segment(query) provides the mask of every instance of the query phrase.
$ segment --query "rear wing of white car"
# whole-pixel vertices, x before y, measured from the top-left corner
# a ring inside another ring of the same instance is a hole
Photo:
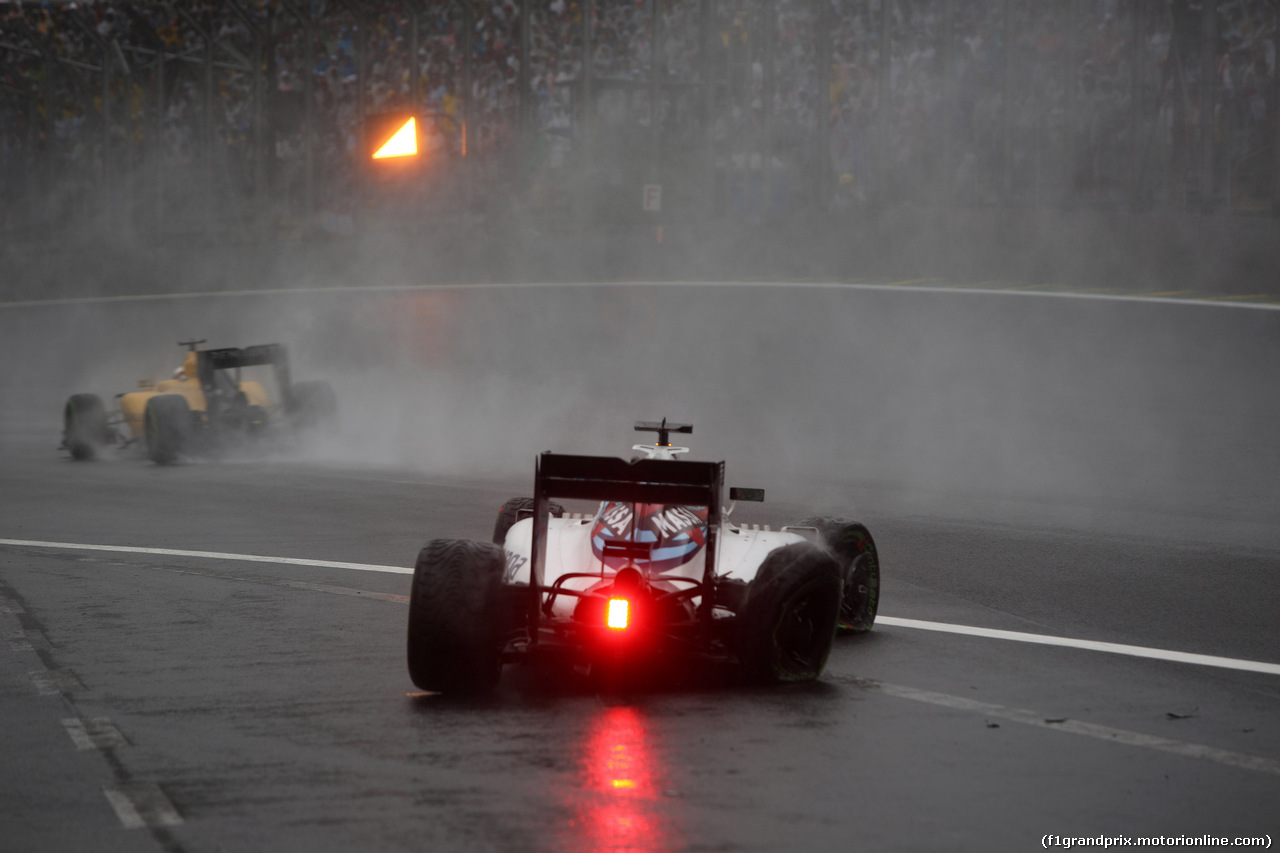
[[[546,453],[539,457],[535,474],[529,614],[531,626],[538,624],[543,586],[550,501],[555,498],[698,506],[708,507],[708,523],[705,547],[706,557],[702,585],[707,589],[715,571],[718,535],[722,519],[722,495],[725,463],[655,459],[624,460],[619,458]],[[703,595],[702,616],[710,620],[711,599]]]

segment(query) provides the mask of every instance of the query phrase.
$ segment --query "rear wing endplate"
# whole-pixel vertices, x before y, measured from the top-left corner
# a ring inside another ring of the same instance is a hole
[[[703,584],[708,584],[715,570],[718,534],[722,519],[721,497],[724,479],[724,463],[644,458],[628,462],[619,458],[546,453],[540,454],[535,475],[530,596],[530,625],[538,625],[546,556],[549,504],[553,498],[708,506],[708,524]],[[710,617],[710,596],[703,595],[705,615]]]

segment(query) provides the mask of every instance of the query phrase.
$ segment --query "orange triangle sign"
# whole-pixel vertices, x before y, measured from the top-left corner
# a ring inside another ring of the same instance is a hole
[[[373,155],[373,159],[380,159],[416,155],[418,152],[416,134],[416,119],[412,117]]]

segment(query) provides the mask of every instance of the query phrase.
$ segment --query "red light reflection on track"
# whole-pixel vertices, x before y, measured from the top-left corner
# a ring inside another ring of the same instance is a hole
[[[664,775],[659,752],[655,749],[647,718],[640,710],[628,707],[610,707],[594,719],[582,747],[579,760],[582,773],[581,786],[565,849],[576,851],[664,851],[674,847],[668,811],[672,801],[663,797],[662,783]]]

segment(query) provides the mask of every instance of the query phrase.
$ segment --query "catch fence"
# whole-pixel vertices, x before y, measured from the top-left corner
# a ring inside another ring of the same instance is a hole
[[[83,227],[150,233],[277,229],[346,233],[371,216],[395,217],[414,224],[527,214],[549,227],[575,228],[712,218],[758,220],[819,212],[835,217],[896,205],[1198,210],[1227,216],[1280,211],[1280,89],[1276,45],[1280,0],[461,0],[419,3],[324,0],[140,1],[129,3],[0,3],[0,231],[38,235]],[[390,111],[414,112],[424,127],[421,167],[392,183],[371,174],[365,118]]]

